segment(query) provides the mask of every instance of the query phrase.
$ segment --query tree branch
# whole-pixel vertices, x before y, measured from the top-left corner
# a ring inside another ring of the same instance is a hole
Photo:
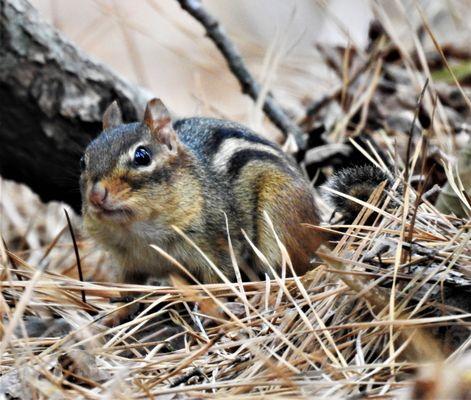
[[[252,76],[245,65],[243,60],[238,50],[226,35],[217,20],[204,9],[200,0],[177,0],[182,8],[186,11],[202,25],[206,31],[207,35],[219,50],[225,59],[230,70],[239,82],[243,93],[249,95],[255,102],[258,98],[261,91],[260,85]],[[287,136],[292,133],[300,149],[304,148],[306,142],[305,135],[301,129],[288,117],[271,93],[268,93],[264,101],[263,110],[270,120]]]

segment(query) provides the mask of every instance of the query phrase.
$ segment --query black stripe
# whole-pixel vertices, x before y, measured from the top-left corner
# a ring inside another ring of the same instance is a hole
[[[273,143],[261,137],[250,132],[250,131],[234,129],[235,128],[220,128],[216,130],[208,141],[207,145],[210,152],[216,153],[219,149],[221,145],[225,140],[233,138],[238,139],[242,139],[254,143],[266,145],[274,149],[279,150],[279,148]]]
[[[242,168],[250,162],[257,160],[264,161],[268,161],[276,165],[282,169],[286,171],[286,166],[281,158],[271,153],[262,150],[247,149],[236,152],[232,155],[228,162],[228,167],[227,172],[231,179],[232,180],[237,178]]]
[[[259,144],[267,146],[281,153],[281,150],[278,145],[258,135],[249,129],[241,125],[222,120],[201,118],[192,118],[175,121],[174,126],[182,141],[186,144],[194,151],[205,161],[210,160],[219,150],[225,140],[230,139],[239,139],[249,143]]]

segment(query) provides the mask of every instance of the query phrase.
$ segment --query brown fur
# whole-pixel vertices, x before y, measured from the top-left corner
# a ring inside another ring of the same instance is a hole
[[[257,203],[257,231],[253,236],[258,239],[256,244],[275,269],[281,265],[281,252],[273,232],[264,215],[264,210],[272,222],[276,233],[281,241],[285,245],[297,274],[303,274],[309,269],[311,259],[323,240],[321,236],[301,224],[307,223],[315,225],[319,224],[319,218],[316,213],[317,208],[308,187],[302,182],[296,184],[296,180],[290,175],[273,166],[268,166],[262,163],[254,163],[247,166],[241,175],[240,184],[248,189],[255,185],[258,198]],[[258,260],[259,269],[266,270]]]

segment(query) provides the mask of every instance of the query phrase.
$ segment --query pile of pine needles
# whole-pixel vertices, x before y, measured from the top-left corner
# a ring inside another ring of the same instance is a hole
[[[345,398],[362,394],[366,397],[403,395],[403,390],[411,391],[412,379],[418,367],[428,363],[461,360],[469,346],[469,313],[462,309],[469,300],[470,226],[460,219],[442,214],[426,201],[414,210],[414,192],[409,190],[410,199],[392,189],[384,201],[378,203],[383,188],[379,188],[350,226],[329,225],[320,229],[333,231],[346,229],[333,250],[322,249],[312,271],[301,277],[287,278],[285,274],[293,269],[282,243],[279,248],[285,259],[283,273],[263,282],[184,286],[177,283],[173,288],[85,282],[45,270],[41,265],[32,265],[2,246],[2,325],[0,390],[15,398],[151,398],[187,396],[192,397],[260,397],[272,396]],[[141,304],[132,320],[111,328],[102,325],[103,317],[133,303]],[[129,303],[113,303],[115,297],[137,292],[141,294]],[[373,213],[377,216],[374,225],[363,224]],[[39,337],[27,336],[33,329],[42,329]],[[49,256],[59,240],[46,249]],[[452,374],[455,380],[466,379],[458,374]],[[461,368],[457,371],[463,375],[470,372]],[[450,387],[461,391],[459,384]],[[412,233],[413,241],[405,240]]]

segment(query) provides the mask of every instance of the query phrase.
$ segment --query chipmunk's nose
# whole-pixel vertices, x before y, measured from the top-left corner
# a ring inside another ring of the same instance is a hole
[[[108,195],[108,191],[105,186],[104,186],[99,182],[95,183],[94,183],[90,191],[89,195],[89,199],[90,203],[98,207],[103,207],[103,204],[104,205]]]

